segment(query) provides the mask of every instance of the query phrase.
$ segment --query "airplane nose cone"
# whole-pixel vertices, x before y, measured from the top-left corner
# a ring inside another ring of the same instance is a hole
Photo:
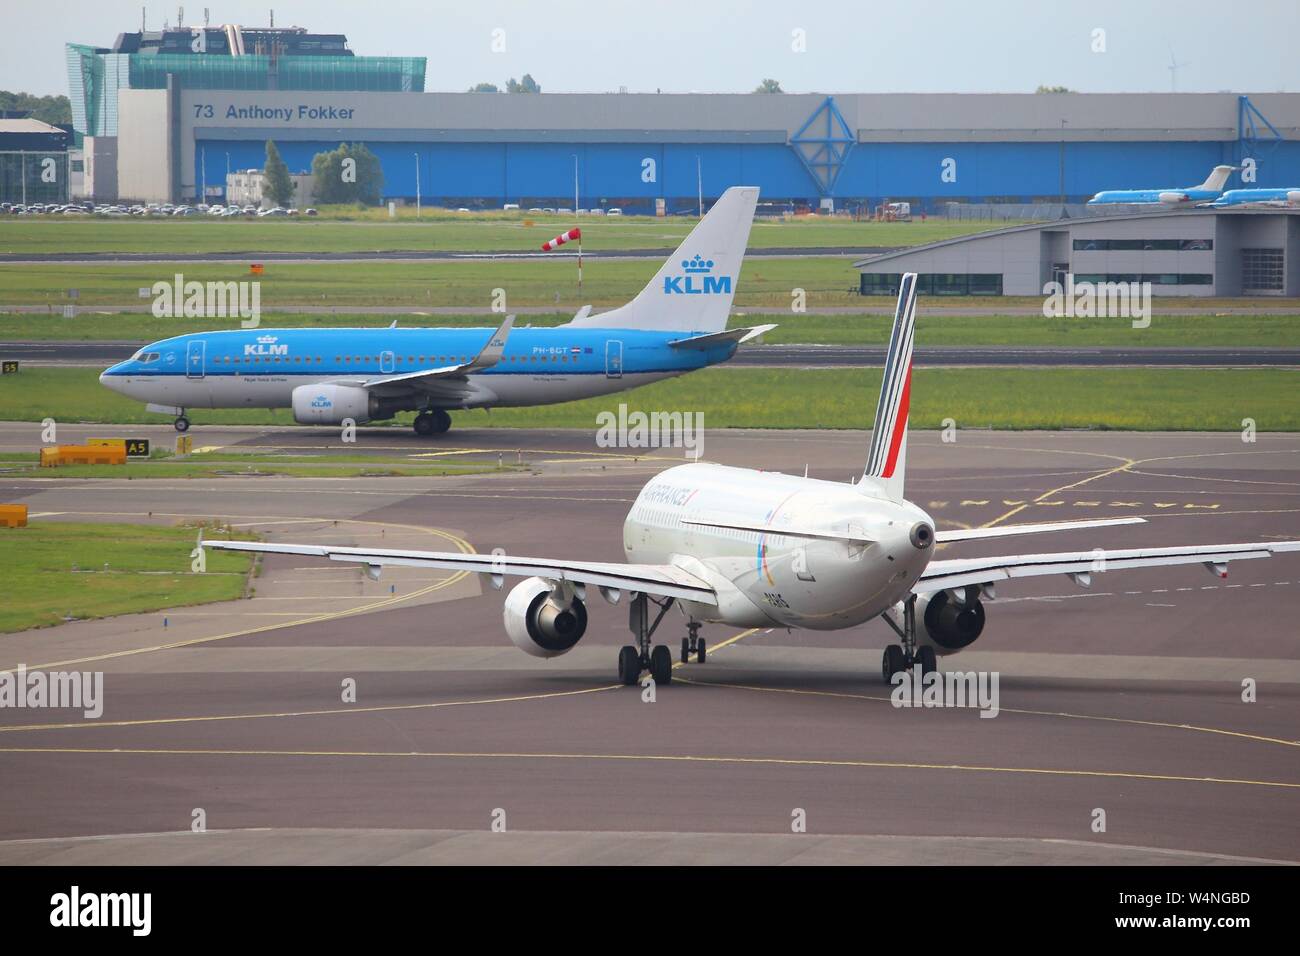
[[[101,385],[118,392],[122,392],[121,382],[122,368],[125,363],[120,363],[105,370],[99,377]]]

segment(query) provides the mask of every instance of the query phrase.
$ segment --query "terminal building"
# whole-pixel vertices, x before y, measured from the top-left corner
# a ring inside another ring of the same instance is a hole
[[[934,295],[999,295],[1042,296],[1047,283],[1150,283],[1153,296],[1300,296],[1300,209],[1274,208],[1191,209],[1071,219],[1017,226],[878,255],[854,264],[860,271],[860,292],[864,295],[896,295],[903,272],[917,272],[919,292]]]

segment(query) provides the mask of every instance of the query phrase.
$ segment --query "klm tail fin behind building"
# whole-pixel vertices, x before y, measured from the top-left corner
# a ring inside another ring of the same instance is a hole
[[[759,192],[758,187],[730,187],[710,209],[648,284],[630,303],[607,312],[576,317],[569,325],[574,327],[619,328],[710,333],[725,329],[733,302]]]

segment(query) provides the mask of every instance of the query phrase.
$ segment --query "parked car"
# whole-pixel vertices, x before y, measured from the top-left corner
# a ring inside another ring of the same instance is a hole
[[[607,216],[622,216],[624,211],[619,207],[612,207],[606,211]]]

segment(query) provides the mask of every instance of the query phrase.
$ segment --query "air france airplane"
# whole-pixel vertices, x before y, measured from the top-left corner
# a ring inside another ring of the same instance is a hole
[[[927,512],[904,498],[917,276],[904,274],[863,477],[851,484],[706,463],[681,464],[650,479],[633,504],[621,531],[627,563],[319,545],[204,540],[207,548],[313,556],[361,564],[374,579],[385,565],[478,572],[498,589],[507,575],[523,577],[504,600],[504,629],[515,645],[532,656],[550,658],[566,653],[585,635],[593,591],[612,604],[627,596],[633,643],[618,652],[618,674],[623,683],[636,684],[647,668],[658,685],[672,680],[672,651],[651,641],[668,609],[677,602],[687,621],[680,657],[705,661],[707,645],[697,633],[702,623],[835,631],[881,617],[900,639],[884,650],[881,674],[888,683],[905,670],[936,671],[938,656],[959,652],[980,638],[997,583],[1021,577],[1062,574],[1086,588],[1093,574],[1142,567],[1201,564],[1214,575],[1226,578],[1228,562],[1300,551],[1300,541],[1097,550],[934,560],[935,544],[1144,522],[1139,516],[938,532]]]
[[[1238,167],[1220,164],[1214,168],[1205,182],[1197,186],[1180,188],[1125,190],[1110,190],[1098,192],[1087,204],[1155,204],[1176,205],[1187,202],[1215,200],[1219,197],[1228,178]]]
[[[328,329],[252,329],[185,334],[153,343],[100,375],[101,384],[147,404],[148,411],[174,415],[178,432],[189,429],[189,408],[291,408],[298,423],[332,425],[389,419],[402,411],[417,411],[413,429],[422,436],[443,433],[451,426],[449,410],[552,404],[618,392],[729,360],[739,345],[776,326],[726,329],[759,191],[754,187],[730,187],[633,301],[595,316],[586,306],[567,324],[553,328],[513,328],[513,315],[498,328]]]

